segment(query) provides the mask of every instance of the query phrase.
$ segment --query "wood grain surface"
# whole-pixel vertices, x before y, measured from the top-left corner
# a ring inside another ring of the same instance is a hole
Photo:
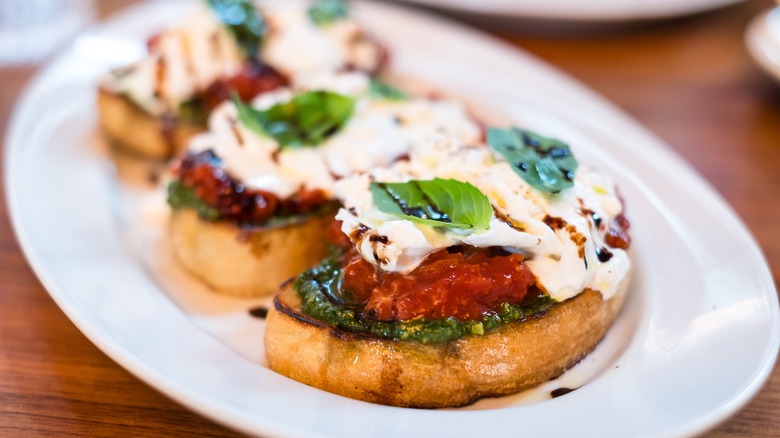
[[[602,30],[527,26],[522,23],[480,24],[486,30],[564,70],[616,104],[656,134],[694,166],[733,206],[762,246],[776,281],[780,276],[780,87],[760,72],[749,59],[743,43],[744,30],[751,17],[772,4],[768,1],[756,1],[701,15],[648,24],[639,23]],[[12,234],[4,194],[0,194],[0,293],[0,436],[225,436],[236,434],[179,406],[125,371],[91,344],[58,309],[30,269]],[[706,435],[713,437],[780,437],[780,368],[776,367],[766,386],[742,411]],[[0,134],[4,135],[9,115],[21,90],[35,72],[35,68],[0,68]],[[98,3],[102,17],[130,2],[125,0],[105,0]]]

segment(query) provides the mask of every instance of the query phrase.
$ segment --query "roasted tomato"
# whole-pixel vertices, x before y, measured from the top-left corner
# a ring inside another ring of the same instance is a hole
[[[385,321],[404,321],[418,318],[441,319],[452,317],[462,321],[481,318],[485,314],[493,311],[504,302],[521,305],[529,287],[534,284],[535,279],[523,262],[523,255],[509,254],[493,248],[453,247],[430,254],[415,270],[407,274],[380,271],[356,253],[346,264],[343,283],[343,288],[349,292],[354,300],[364,305],[363,314],[367,317]]]

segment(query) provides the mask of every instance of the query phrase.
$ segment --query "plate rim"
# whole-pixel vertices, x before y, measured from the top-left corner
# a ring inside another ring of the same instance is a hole
[[[112,359],[141,380],[190,409],[216,422],[244,432],[254,434],[259,433],[290,436],[319,436],[297,428],[265,418],[260,428],[252,418],[218,404],[207,404],[196,392],[176,386],[157,371],[129,353],[124,347],[110,336],[101,335],[100,327],[83,315],[67,295],[62,292],[41,261],[27,234],[28,230],[20,217],[16,171],[12,166],[21,147],[16,139],[24,137],[19,133],[22,116],[26,113],[23,109],[34,101],[35,92],[59,59],[67,56],[70,51],[64,51],[62,55],[43,68],[28,85],[14,107],[5,140],[4,161],[5,184],[12,229],[28,262],[48,293],[68,317],[88,339]],[[752,253],[762,261],[762,269],[768,276],[771,289],[775,288],[765,257],[753,236],[731,207],[700,175],[665,144],[656,139],[637,123],[612,106],[594,92],[555,69],[506,43],[484,33],[472,30],[462,25],[424,13],[405,11],[419,15],[455,30],[469,39],[476,39],[500,46],[555,73],[567,86],[594,103],[603,106],[618,117],[629,127],[651,140],[666,154],[670,154],[707,188],[707,194],[719,203],[718,207],[729,213],[729,219],[738,226],[738,231],[747,237],[746,244]],[[678,430],[657,431],[658,436],[681,435],[705,431],[725,420],[748,402],[764,384],[774,366],[780,346],[780,319],[777,314],[778,298],[776,292],[768,296],[772,310],[774,355],[768,348],[767,355],[772,357],[740,395],[709,416]],[[142,2],[123,10],[99,24],[96,28],[110,27],[113,23],[120,22],[132,13],[152,6],[152,2]],[[380,8],[405,9],[395,6],[382,4]]]
[[[724,8],[741,3],[747,0],[687,0],[681,7],[679,2],[668,2],[667,7],[659,10],[633,10],[628,8],[605,11],[594,10],[587,7],[573,8],[551,7],[549,3],[540,1],[530,5],[521,5],[504,1],[472,2],[458,1],[454,3],[448,0],[394,0],[402,3],[433,8],[445,11],[489,17],[509,19],[516,19],[543,20],[592,24],[660,20],[693,15]]]

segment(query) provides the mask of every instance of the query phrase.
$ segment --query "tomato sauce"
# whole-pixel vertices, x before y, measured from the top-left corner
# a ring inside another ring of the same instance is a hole
[[[479,319],[485,314],[494,312],[499,305],[506,302],[521,306],[529,287],[535,283],[534,277],[523,263],[523,255],[499,253],[493,248],[453,247],[435,252],[426,258],[421,265],[408,274],[385,272],[376,268],[354,251],[345,266],[342,289],[348,291],[351,299],[364,304],[363,315],[381,321],[404,321],[420,318],[434,320],[452,317],[460,321]]]
[[[629,233],[630,224],[628,220],[624,215],[620,214],[610,221],[605,237],[605,243],[613,248],[618,248],[626,250],[630,247],[631,239]]]
[[[206,89],[195,96],[209,112],[224,101],[229,99],[233,91],[245,102],[262,93],[288,85],[288,80],[270,66],[262,64],[256,61],[246,62],[240,72],[231,77],[217,80]]]
[[[233,76],[216,80],[205,89],[200,91],[194,96],[194,100],[202,104],[209,113],[220,104],[231,97],[231,92],[235,92],[245,102],[262,93],[276,89],[289,84],[288,79],[270,66],[262,63],[257,60],[253,59],[245,62],[241,70]],[[146,43],[149,53],[157,50],[163,34],[156,34],[148,38]]]
[[[262,222],[274,215],[283,216],[308,213],[330,201],[322,190],[301,190],[289,199],[281,200],[272,193],[248,188],[225,172],[220,166],[220,160],[210,149],[199,153],[186,156],[175,170],[180,180],[185,187],[192,189],[201,200],[217,210],[221,219],[251,222]]]

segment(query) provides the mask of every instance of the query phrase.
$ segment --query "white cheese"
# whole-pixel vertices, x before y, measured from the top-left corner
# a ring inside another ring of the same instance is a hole
[[[342,231],[349,236],[358,236],[355,246],[365,259],[383,270],[405,273],[412,271],[432,252],[454,245],[463,244],[479,247],[500,246],[511,252],[524,253],[527,265],[541,286],[556,300],[562,301],[575,295],[587,287],[600,291],[606,300],[615,293],[630,264],[627,254],[621,249],[609,248],[613,256],[608,262],[601,263],[596,254],[607,224],[623,210],[613,184],[602,175],[584,166],[577,170],[573,186],[554,196],[544,194],[531,187],[516,174],[506,162],[486,147],[465,145],[453,136],[444,136],[429,144],[415,144],[409,152],[410,160],[385,169],[374,169],[366,175],[357,175],[338,181],[333,189],[343,206],[336,218],[343,221]],[[369,181],[398,182],[413,179],[431,179],[435,177],[449,178],[472,183],[489,198],[495,210],[488,229],[477,231],[461,229],[435,228],[383,213],[374,205],[369,189]],[[588,211],[600,216],[601,226],[598,230]],[[368,228],[362,235],[353,232],[359,227]],[[385,239],[368,239],[373,235],[385,236]]]
[[[360,27],[353,21],[345,19],[322,25],[315,24],[310,18],[304,5],[291,5],[268,16],[273,32],[263,50],[263,60],[288,76],[308,75],[324,72],[333,72],[348,66],[371,72],[378,67],[379,55],[376,45],[366,40]]]
[[[102,86],[109,91],[125,95],[154,116],[175,112],[181,104],[219,79],[237,75],[245,64],[245,57],[232,37],[213,12],[204,5],[176,26],[159,34],[157,41],[147,56],[136,63],[108,74],[102,79]],[[376,44],[366,38],[358,24],[347,18],[322,26],[315,25],[308,16],[307,7],[297,4],[285,4],[262,10],[271,28],[261,52],[261,60],[285,75],[294,83],[324,74],[331,74],[349,67],[364,71],[374,71],[379,67],[380,53]]]
[[[294,90],[282,89],[262,94],[252,101],[254,108],[266,109],[277,103],[286,102],[299,92],[322,90],[346,93],[355,99],[353,114],[342,129],[316,147],[282,148],[270,137],[253,131],[239,122],[235,106],[228,102],[215,109],[209,120],[209,131],[194,139],[190,151],[212,149],[221,160],[226,171],[250,188],[271,192],[282,199],[290,197],[303,187],[310,190],[319,189],[332,198],[334,182],[340,178],[383,166],[388,166],[414,149],[421,151],[438,137],[446,134],[461,143],[473,143],[479,141],[480,131],[461,105],[450,101],[433,101],[422,99],[398,101],[376,100],[369,95],[369,79],[366,74],[348,73],[312,76],[296,84]]]
[[[244,63],[242,54],[232,38],[210,10],[204,7],[188,17],[178,26],[160,34],[154,46],[147,57],[132,65],[106,76],[103,81],[103,86],[114,92],[124,94],[148,112],[157,115],[176,110],[181,103],[190,99],[197,92],[203,90],[219,78],[232,76],[240,71]]]

